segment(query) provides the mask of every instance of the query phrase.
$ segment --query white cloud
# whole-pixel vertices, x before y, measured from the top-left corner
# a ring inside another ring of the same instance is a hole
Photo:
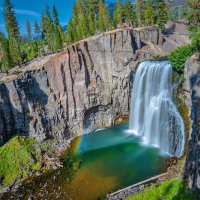
[[[25,15],[39,17],[40,15],[40,14],[34,11],[29,10],[15,9],[14,8],[14,12],[19,15]],[[3,11],[3,7],[0,7],[0,11]]]
[[[15,13],[21,15],[26,15],[33,16],[37,17],[41,15],[40,14],[36,12],[28,10],[14,9]]]

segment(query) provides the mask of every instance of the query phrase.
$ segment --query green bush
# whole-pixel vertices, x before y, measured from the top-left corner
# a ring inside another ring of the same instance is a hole
[[[178,180],[170,180],[172,181],[167,181],[157,186],[153,185],[151,187],[147,188],[143,191],[139,193],[135,196],[127,198],[127,200],[196,200],[197,198],[192,194],[187,192],[187,189],[185,185],[182,181]]]
[[[28,138],[24,138],[17,136],[12,139],[5,145],[2,147],[0,147],[0,188],[3,187],[7,186],[12,183],[12,181],[26,178],[31,170],[40,170],[41,165],[37,162],[41,160],[41,156],[36,150],[34,146],[38,143],[33,139]]]
[[[186,60],[187,60],[187,58],[191,56],[195,53],[196,49],[194,46],[195,45],[187,44],[189,45],[185,45],[178,48],[170,53],[168,57],[170,63],[175,70],[180,73],[183,73]]]

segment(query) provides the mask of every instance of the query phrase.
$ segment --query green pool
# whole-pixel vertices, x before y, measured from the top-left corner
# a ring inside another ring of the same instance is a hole
[[[162,154],[157,148],[143,145],[140,138],[127,133],[128,125],[120,125],[105,129],[96,131],[90,134],[79,137],[74,140],[71,147],[63,156],[64,168],[60,170],[49,172],[42,176],[27,181],[21,186],[15,194],[6,194],[17,197],[21,194],[21,200],[31,195],[35,199],[39,199],[43,198],[48,199],[63,199],[86,200],[100,199],[109,193],[162,173],[166,170],[165,162],[168,156]]]

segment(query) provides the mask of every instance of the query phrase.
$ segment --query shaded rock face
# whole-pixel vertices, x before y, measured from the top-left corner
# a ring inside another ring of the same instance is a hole
[[[185,73],[186,82],[184,87],[185,93],[187,97],[187,103],[189,106],[189,112],[191,119],[191,133],[189,143],[189,148],[186,162],[185,177],[187,180],[189,184],[190,188],[192,188],[199,196],[200,194],[200,54],[196,54],[189,59],[186,64]]]
[[[33,137],[40,141],[50,138],[54,138],[58,141],[62,142],[64,138],[69,138],[75,135],[86,133],[94,129],[106,126],[110,126],[118,114],[125,115],[129,115],[130,95],[130,91],[132,80],[138,62],[152,55],[148,53],[138,56],[137,52],[150,43],[156,45],[163,41],[158,28],[150,28],[144,31],[120,30],[104,34],[92,39],[86,40],[74,45],[60,53],[55,55],[50,61],[40,68],[35,69],[23,73],[16,78],[12,79],[0,84],[0,137],[1,143],[5,142],[15,134],[20,134]]]

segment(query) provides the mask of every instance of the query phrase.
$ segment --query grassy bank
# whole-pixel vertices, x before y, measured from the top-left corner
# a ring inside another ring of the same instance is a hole
[[[187,193],[187,188],[185,184],[182,181],[178,180],[169,180],[171,181],[167,181],[157,186],[153,185],[151,187],[147,188],[142,192],[138,193],[138,195],[127,198],[127,200],[168,200],[196,200],[197,198],[193,195],[188,192]]]
[[[49,158],[53,158],[57,157],[56,150],[56,140],[49,140],[41,143],[32,138],[16,136],[4,145],[5,146],[0,147],[0,189],[8,186],[19,181],[26,179],[26,178],[39,172],[41,173],[46,170],[48,170],[50,166],[49,167],[43,157],[46,154]]]
[[[36,150],[37,142],[33,139],[16,136],[16,137],[12,138],[7,144],[2,147],[0,147],[0,188],[7,186],[13,182],[26,178],[31,172],[32,171],[36,171],[40,170],[41,166],[40,161],[41,163],[41,155],[39,151]]]

